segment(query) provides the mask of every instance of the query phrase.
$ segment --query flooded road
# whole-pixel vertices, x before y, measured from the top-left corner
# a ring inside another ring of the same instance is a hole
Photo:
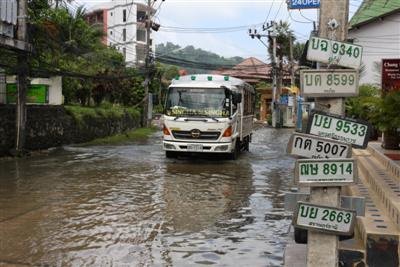
[[[148,141],[122,146],[66,147],[45,156],[38,156],[22,160],[0,160],[0,266],[12,264],[19,266],[41,265],[46,266],[267,266],[281,266],[283,261],[283,251],[290,222],[283,209],[283,193],[292,186],[292,169],[294,160],[285,155],[286,144],[292,130],[263,128],[255,131],[249,152],[243,153],[237,161],[210,159],[166,159],[161,148],[161,133],[156,133]]]

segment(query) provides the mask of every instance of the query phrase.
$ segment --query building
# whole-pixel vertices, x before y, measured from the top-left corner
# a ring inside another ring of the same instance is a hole
[[[272,93],[272,85],[273,81],[271,64],[267,64],[256,58],[250,57],[230,69],[218,70],[213,72],[213,74],[226,75],[241,79],[254,86],[259,85],[260,82],[265,82],[266,86],[262,87],[258,86],[256,91],[259,93],[260,101],[259,118],[262,122],[267,120],[271,111]],[[283,67],[283,75],[282,86],[290,86],[291,81],[289,71],[289,65],[285,64]],[[277,99],[289,99],[288,95],[290,91],[287,87],[283,87],[280,91],[277,92]],[[289,118],[292,111],[286,113],[286,107],[283,106],[288,106],[289,102],[282,105],[282,112],[288,116]]]
[[[152,36],[147,36],[146,25],[147,15],[149,11],[153,15],[155,11],[154,9],[147,6],[144,1],[136,1],[114,0],[109,3],[94,7],[87,15],[87,20],[89,24],[102,29],[104,33],[103,42],[106,45],[114,47],[124,55],[125,61],[128,66],[139,66],[145,64],[147,39],[150,38],[150,45],[154,52],[154,44],[152,40]]]
[[[349,24],[350,26],[348,34],[348,38],[353,40],[354,44],[361,45],[363,49],[362,61],[363,65],[360,79],[360,83],[366,83],[381,84],[381,65],[382,59],[389,58],[400,58],[400,0],[364,0],[360,7],[350,20]]]

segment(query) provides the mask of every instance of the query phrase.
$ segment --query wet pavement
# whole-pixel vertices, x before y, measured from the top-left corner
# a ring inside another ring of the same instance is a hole
[[[166,159],[161,148],[161,134],[157,133],[146,141],[122,146],[65,147],[45,156],[37,156],[22,160],[0,160],[0,266],[14,265],[71,266],[281,266],[283,261],[283,250],[287,240],[287,233],[290,220],[283,210],[283,193],[291,187],[294,160],[285,155],[286,144],[292,130],[261,128],[255,131],[249,152],[243,153],[237,161],[197,158]]]

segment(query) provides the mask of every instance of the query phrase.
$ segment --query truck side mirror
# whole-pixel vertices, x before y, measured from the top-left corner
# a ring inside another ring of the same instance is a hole
[[[238,104],[242,102],[242,95],[239,93],[235,93],[233,96],[233,102],[234,104]]]

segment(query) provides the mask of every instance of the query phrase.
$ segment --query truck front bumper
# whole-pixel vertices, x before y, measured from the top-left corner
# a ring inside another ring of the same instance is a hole
[[[163,140],[163,149],[167,151],[186,152],[212,153],[229,153],[233,151],[234,145],[232,142],[207,143],[182,142],[168,141],[167,141]]]

